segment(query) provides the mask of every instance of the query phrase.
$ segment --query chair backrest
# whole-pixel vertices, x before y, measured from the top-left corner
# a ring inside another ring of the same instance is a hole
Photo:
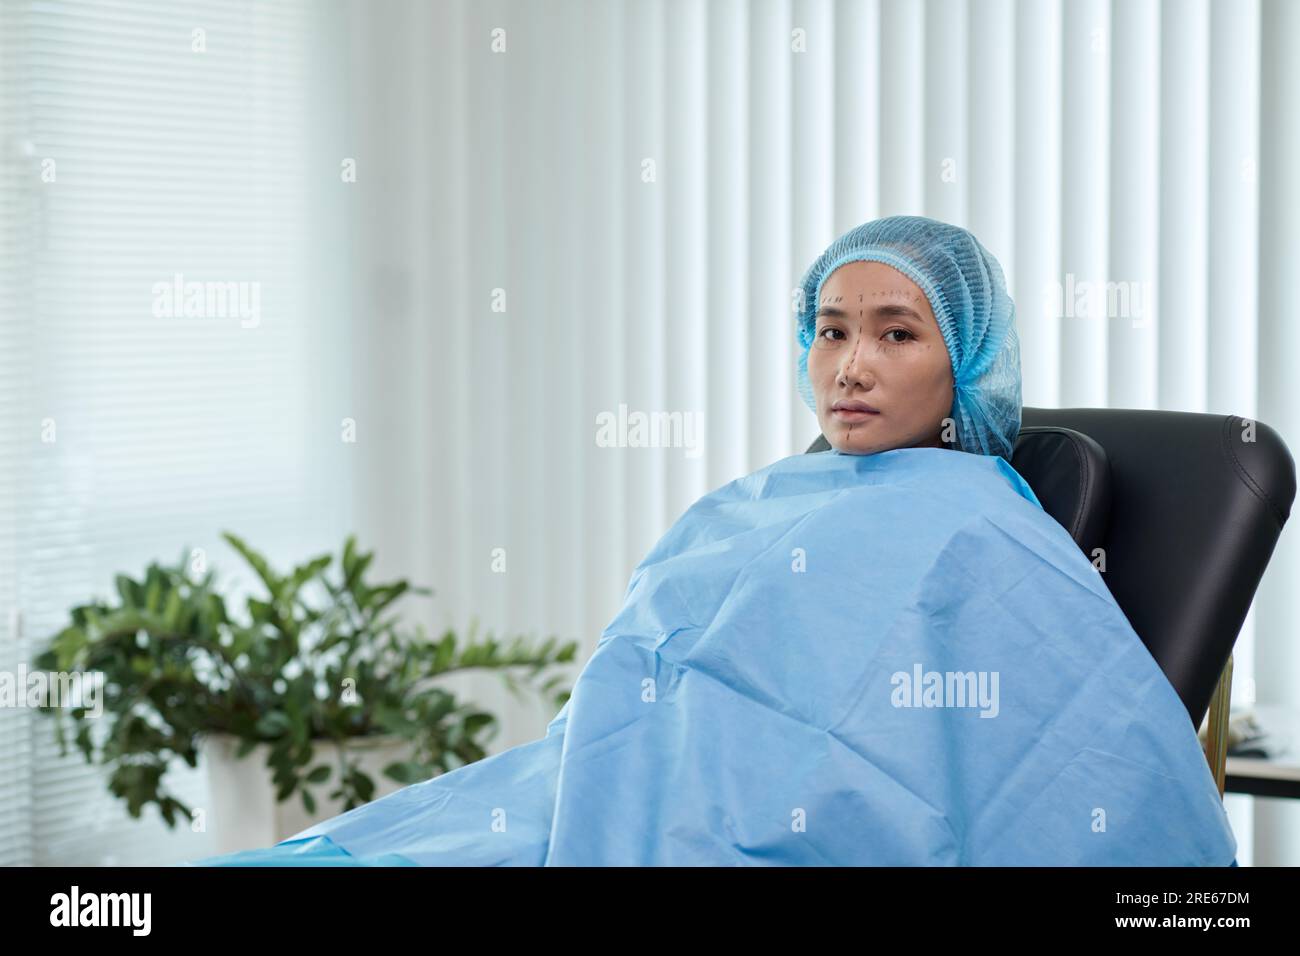
[[[1023,408],[1022,427],[1011,463],[1034,490],[1047,512],[1066,528],[1090,560],[1099,557],[1103,580],[1182,700],[1194,725],[1199,727],[1293,503],[1296,490],[1296,465],[1285,443],[1271,427],[1234,416],[1137,409],[1049,408]],[[822,435],[807,450],[820,451],[829,447]]]

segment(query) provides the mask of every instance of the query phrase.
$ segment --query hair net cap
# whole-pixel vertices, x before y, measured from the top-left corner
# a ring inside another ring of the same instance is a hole
[[[876,261],[892,266],[917,284],[927,297],[949,352],[954,382],[953,418],[957,445],[963,451],[1011,459],[1021,422],[1021,370],[1013,301],[1007,291],[1001,265],[967,229],[920,216],[893,216],[861,224],[836,239],[807,270],[802,282],[802,310],[798,317],[797,387],[805,403],[815,412],[816,405],[806,365],[815,330],[815,317],[825,279],[840,266],[851,261]]]

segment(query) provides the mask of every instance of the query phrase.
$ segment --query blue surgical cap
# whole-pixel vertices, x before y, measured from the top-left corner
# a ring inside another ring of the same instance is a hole
[[[797,387],[806,405],[817,411],[807,365],[823,283],[835,269],[850,261],[877,261],[893,267],[917,284],[925,294],[945,341],[951,362],[954,382],[953,417],[957,448],[972,453],[1001,456],[1010,463],[1021,422],[1021,371],[1014,308],[999,263],[967,229],[920,216],[893,216],[862,224],[839,236],[810,267],[802,280],[802,308],[798,317]]]

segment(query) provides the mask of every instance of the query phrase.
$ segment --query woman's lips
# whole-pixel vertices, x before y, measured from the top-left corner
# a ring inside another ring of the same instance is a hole
[[[879,415],[879,411],[863,409],[842,407],[837,408],[833,407],[831,411],[832,416],[841,422],[850,423],[859,423],[875,417]]]

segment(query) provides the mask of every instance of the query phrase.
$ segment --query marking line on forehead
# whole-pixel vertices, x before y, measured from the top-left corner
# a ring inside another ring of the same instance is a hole
[[[916,300],[926,299],[923,293],[902,289],[895,289],[865,293],[858,293],[859,302],[867,294],[876,297],[883,297],[902,298]],[[822,295],[823,301],[831,301],[838,302],[844,299],[844,295],[836,295],[832,297],[829,292],[823,291]]]

